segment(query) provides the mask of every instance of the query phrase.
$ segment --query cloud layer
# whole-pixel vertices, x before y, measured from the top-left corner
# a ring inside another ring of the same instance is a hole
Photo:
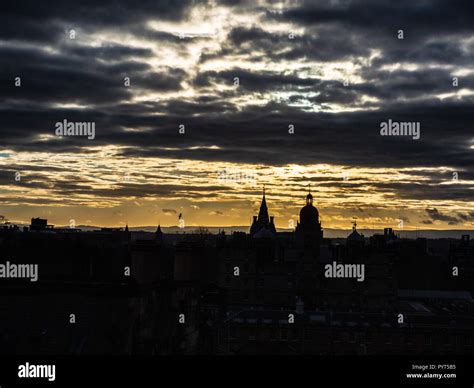
[[[129,204],[139,198],[147,198],[163,209],[156,213],[176,223],[173,211],[195,211],[195,223],[231,223],[244,221],[230,211],[250,217],[249,194],[258,196],[258,190],[215,180],[219,165],[239,171],[255,168],[257,185],[268,183],[283,203],[293,200],[312,181],[331,225],[339,225],[354,212],[348,209],[374,207],[373,213],[361,216],[368,222],[392,223],[404,217],[413,220],[413,226],[432,223],[437,227],[455,225],[474,226],[469,210],[474,198],[474,38],[474,6],[471,1],[251,1],[160,1],[139,2],[107,1],[97,4],[86,1],[54,1],[42,8],[32,1],[23,1],[4,7],[5,19],[0,28],[0,80],[2,153],[0,157],[3,213],[20,211],[22,218],[42,204],[51,208],[51,216],[62,220],[78,206],[86,204],[91,210],[86,218],[106,224],[117,221],[112,212],[118,206],[134,208],[137,223],[150,222],[153,212]],[[96,123],[96,138],[92,141],[82,137],[55,137],[54,123],[64,120]],[[380,137],[381,121],[418,122],[422,132],[419,141],[407,136]],[[123,166],[135,166],[139,160],[140,180],[112,184],[105,176],[123,177]],[[340,177],[344,170],[348,174],[364,170],[364,179],[352,181]],[[352,197],[347,209],[336,202],[350,192]],[[270,174],[290,166],[301,166],[291,173]],[[286,221],[292,215],[275,204],[275,209]],[[164,169],[146,171],[145,167],[157,166],[158,162],[167,165]],[[217,204],[212,209],[202,205],[209,197]],[[391,198],[394,207],[388,210],[381,204]],[[21,182],[13,180],[17,171],[24,173]],[[192,171],[192,165],[200,166],[197,178]],[[111,209],[102,214],[96,208]]]

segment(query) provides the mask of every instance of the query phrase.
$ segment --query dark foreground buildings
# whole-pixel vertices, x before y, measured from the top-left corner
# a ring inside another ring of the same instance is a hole
[[[249,234],[240,232],[212,235],[202,230],[192,234],[164,234],[159,226],[155,233],[132,233],[125,229],[105,229],[87,232],[76,229],[56,229],[44,220],[34,218],[29,228],[5,226],[0,230],[0,264],[10,263],[0,279],[0,353],[5,354],[377,354],[472,354],[474,337],[474,246],[467,235],[459,241],[453,240],[399,239],[391,229],[367,239],[357,231],[356,224],[347,239],[324,239],[318,211],[309,192],[294,232],[277,232],[264,195],[259,213],[253,220]],[[23,265],[23,276],[28,265],[38,265],[38,279],[19,278],[10,268]]]

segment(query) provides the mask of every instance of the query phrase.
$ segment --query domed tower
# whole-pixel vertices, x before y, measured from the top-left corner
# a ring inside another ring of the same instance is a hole
[[[348,244],[351,243],[362,243],[363,246],[365,240],[364,235],[359,234],[359,233],[356,228],[357,227],[357,223],[355,219],[354,219],[352,223],[353,223],[352,232],[347,238],[346,240]]]
[[[300,214],[300,219],[297,225],[296,229],[296,233],[305,240],[305,245],[313,245],[313,243],[319,245],[320,242],[323,236],[323,233],[319,219],[319,213],[316,207],[313,206],[313,197],[309,188],[309,191],[306,197],[306,205],[301,209]]]

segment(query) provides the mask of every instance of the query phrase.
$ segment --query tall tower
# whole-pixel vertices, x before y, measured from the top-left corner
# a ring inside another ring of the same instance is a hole
[[[305,206],[301,209],[300,214],[300,219],[297,225],[296,229],[296,233],[299,238],[303,241],[305,246],[312,245],[319,245],[323,237],[323,233],[319,219],[319,213],[317,208],[313,206],[313,196],[309,187],[308,193],[306,197],[306,202]]]
[[[259,212],[258,217],[258,221],[264,224],[268,224],[269,223],[269,219],[268,210],[265,197],[265,186],[263,189],[263,195]]]
[[[263,194],[261,203],[258,215],[253,217],[253,221],[250,230],[250,235],[254,237],[258,237],[259,236],[264,237],[268,237],[272,236],[276,234],[276,229],[275,229],[273,216],[269,218],[268,210],[266,202],[265,193],[265,186],[263,189]]]
[[[159,224],[156,231],[155,232],[155,241],[157,241],[161,242],[163,238],[163,232],[162,232],[160,224]]]

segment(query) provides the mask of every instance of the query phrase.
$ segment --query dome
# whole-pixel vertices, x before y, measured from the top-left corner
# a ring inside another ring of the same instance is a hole
[[[353,231],[347,238],[347,240],[352,241],[363,241],[365,240],[363,236],[358,233],[357,230],[353,230]]]
[[[310,204],[308,204],[302,208],[300,212],[300,221],[301,223],[318,221],[319,219],[319,213],[317,209],[317,208]]]
[[[297,226],[295,231],[301,236],[303,236],[304,244],[308,245],[315,244],[319,244],[319,242],[322,238],[323,232],[322,234],[321,224],[319,221],[319,212],[317,208],[313,204],[313,197],[310,190],[306,196],[306,204],[301,208],[299,216],[299,222]]]

